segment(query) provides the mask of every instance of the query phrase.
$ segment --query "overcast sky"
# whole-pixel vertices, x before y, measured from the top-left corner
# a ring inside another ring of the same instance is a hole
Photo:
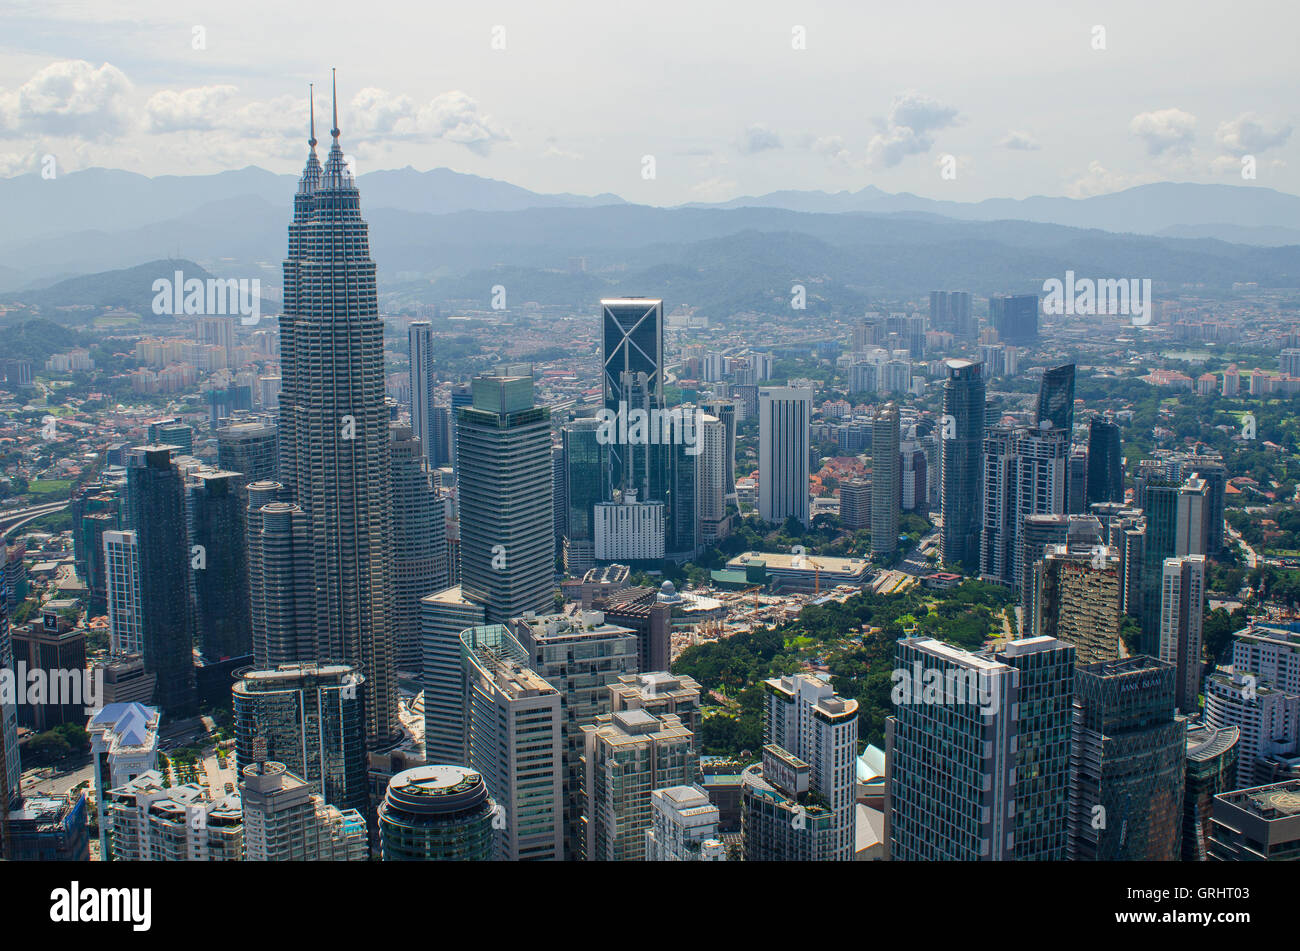
[[[771,2],[764,0],[617,2],[496,2],[342,3],[5,0],[0,11],[0,176],[35,170],[47,153],[65,170],[103,165],[151,174],[212,172],[251,165],[297,173],[305,155],[308,81],[317,82],[318,137],[328,142],[329,67],[338,67],[342,142],[359,169],[444,166],[548,192],[615,193],[629,200],[661,205],[718,200],[785,189],[855,190],[866,185],[958,201],[1043,194],[1081,197],[1160,180],[1242,183],[1241,156],[1255,156],[1258,184],[1300,194],[1296,91],[1300,7],[1291,0],[1223,4],[1180,0],[1108,2]],[[643,177],[644,156],[654,156],[654,179]]]

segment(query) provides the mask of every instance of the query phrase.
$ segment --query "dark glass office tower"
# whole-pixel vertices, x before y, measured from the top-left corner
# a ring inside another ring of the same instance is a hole
[[[1071,764],[1069,859],[1088,861],[1171,861],[1180,859],[1186,759],[1186,721],[1175,716],[1174,668],[1150,656],[1139,656],[1080,667],[1076,672]]]
[[[687,445],[688,439],[692,444],[701,437],[693,406],[682,408],[683,441],[663,447],[668,457],[670,478],[666,510],[665,551],[669,557],[681,560],[693,559],[701,545],[701,525],[697,515],[698,450],[692,445]]]
[[[1124,502],[1123,469],[1119,426],[1095,416],[1090,422],[1089,429],[1086,498],[1088,507],[1100,502]]]
[[[941,538],[941,557],[943,563],[961,568],[965,572],[973,575],[979,571],[982,469],[985,420],[985,388],[980,364],[962,359],[947,360],[949,375],[943,387],[943,417],[940,428],[942,463],[941,510],[944,522]]]
[[[1040,386],[1037,409],[1037,420],[1041,429],[1044,422],[1050,422],[1054,428],[1063,429],[1072,434],[1073,430],[1075,379],[1075,364],[1068,364],[1045,370]]]
[[[233,686],[233,715],[236,738],[236,770],[241,775],[244,767],[256,761],[255,740],[265,744],[265,756],[285,764],[296,775],[308,782],[328,803],[339,808],[370,812],[363,712],[366,698],[365,679],[347,665],[286,664],[275,669],[244,671]]]
[[[191,554],[187,534],[183,478],[170,459],[175,447],[150,445],[132,449],[129,461],[127,501],[130,525],[137,533],[143,657],[146,671],[156,676],[155,702],[170,720],[193,716],[198,710],[193,658],[194,616],[190,590]]]
[[[648,412],[665,409],[663,386],[663,339],[662,300],[643,298],[601,300],[604,407],[614,413],[643,409]],[[607,483],[611,490],[636,490],[640,501],[666,501],[669,464],[666,445],[612,443],[606,447]]]
[[[383,351],[383,325],[378,312],[374,262],[370,257],[367,225],[360,213],[359,193],[342,154],[336,108],[331,148],[323,170],[315,154],[315,137],[295,198],[283,271],[284,300],[279,329],[283,386],[280,395],[280,480],[306,516],[313,555],[318,660],[356,666],[368,681],[367,740],[374,747],[385,747],[399,736],[391,643],[393,608],[391,462]]]
[[[573,420],[561,430],[566,482],[565,498],[567,509],[565,522],[564,559],[566,571],[577,576],[594,566],[594,505],[608,498],[600,446],[597,437],[598,421],[592,417]]]
[[[1159,652],[1163,571],[1165,559],[1173,557],[1177,554],[1178,505],[1181,486],[1177,483],[1157,480],[1146,485],[1143,494],[1143,506],[1145,527],[1142,544],[1142,555],[1139,584],[1141,594],[1139,607],[1142,632],[1141,653],[1157,656]]]
[[[991,297],[989,301],[990,321],[997,331],[1000,342],[1020,346],[1035,344],[1039,338],[1038,324],[1039,308],[1039,299],[1037,295],[1016,295],[1003,297]]]
[[[250,654],[252,645],[244,505],[239,488],[244,482],[242,474],[223,471],[199,473],[189,491],[192,514],[193,544],[200,549],[191,553],[196,609],[196,623],[199,645],[207,663]]]
[[[957,291],[930,291],[930,328],[950,332],[960,339],[974,338],[976,326],[971,312],[971,296],[969,292]]]

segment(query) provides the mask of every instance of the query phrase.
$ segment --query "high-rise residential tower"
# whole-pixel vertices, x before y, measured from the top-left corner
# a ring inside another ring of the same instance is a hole
[[[1159,659],[1175,667],[1175,700],[1178,711],[1184,714],[1199,714],[1202,665],[1202,627],[1205,608],[1205,572],[1206,560],[1204,555],[1187,555],[1166,559],[1163,565],[1160,616]]]
[[[877,409],[872,422],[872,478],[871,529],[872,554],[877,557],[890,555],[897,550],[901,499],[902,495],[899,414],[897,404],[891,402]]]

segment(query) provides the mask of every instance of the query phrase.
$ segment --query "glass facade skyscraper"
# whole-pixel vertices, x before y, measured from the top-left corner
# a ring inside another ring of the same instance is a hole
[[[487,861],[495,858],[496,834],[494,823],[496,808],[480,774],[460,766],[427,765],[404,771],[391,778],[383,804],[379,807],[380,840],[383,861]]]
[[[233,701],[237,773],[258,760],[254,742],[265,742],[265,757],[285,764],[293,773],[311,784],[326,802],[339,808],[369,812],[363,713],[367,686],[363,677],[350,666],[304,664],[244,672],[233,686]]]
[[[344,663],[357,667],[367,681],[367,737],[372,746],[386,746],[398,737],[391,618],[393,608],[391,466],[383,350],[383,324],[378,311],[374,262],[370,256],[367,225],[360,213],[359,192],[341,150],[336,107],[331,147],[323,169],[316,156],[314,126],[308,159],[295,195],[283,271],[283,314],[280,319],[280,482],[305,515],[312,555],[317,661]]]
[[[614,413],[641,409],[648,412],[665,410],[663,385],[664,337],[662,300],[646,298],[602,299],[602,351],[604,408]],[[668,474],[667,444],[612,442],[605,447],[609,490],[635,490],[642,501],[666,501]]]
[[[1037,407],[1037,421],[1040,427],[1049,421],[1054,428],[1062,429],[1071,434],[1073,429],[1075,378],[1075,364],[1067,364],[1061,366],[1045,369],[1041,382]]]
[[[943,415],[940,428],[942,464],[941,510],[944,522],[941,537],[941,557],[943,563],[959,568],[972,575],[978,572],[980,564],[980,534],[985,418],[985,388],[980,365],[964,359],[947,360],[949,377],[944,383],[942,401]]]
[[[1175,714],[1175,667],[1151,657],[1141,655],[1120,660],[1102,662],[1078,668],[1076,679],[1071,760],[1069,860],[1110,861],[1177,860],[1181,853],[1186,752],[1186,721]]]

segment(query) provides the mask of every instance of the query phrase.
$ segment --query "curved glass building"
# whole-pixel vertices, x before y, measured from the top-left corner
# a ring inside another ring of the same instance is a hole
[[[479,773],[462,767],[445,765],[426,765],[407,770],[393,777],[378,812],[382,857],[384,861],[484,861],[494,859],[496,842],[493,820],[498,811]]]

